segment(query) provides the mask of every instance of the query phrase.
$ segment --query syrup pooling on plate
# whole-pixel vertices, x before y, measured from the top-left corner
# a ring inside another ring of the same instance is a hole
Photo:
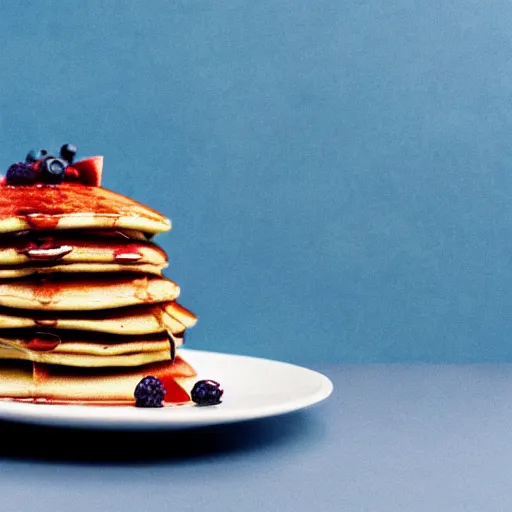
[[[144,377],[153,376],[158,387],[164,387],[163,405],[191,402],[190,392],[196,380],[196,371],[179,357],[179,348],[184,343],[186,330],[195,324],[197,317],[179,303],[180,286],[162,274],[168,263],[167,254],[151,240],[155,234],[168,231],[172,225],[165,215],[128,197],[102,187],[103,157],[76,159],[77,146],[64,144],[57,155],[44,150],[29,151],[24,161],[15,162],[8,169],[0,191],[0,398],[65,403],[81,402],[134,403],[136,386]],[[157,402],[149,400],[140,406],[147,407]]]

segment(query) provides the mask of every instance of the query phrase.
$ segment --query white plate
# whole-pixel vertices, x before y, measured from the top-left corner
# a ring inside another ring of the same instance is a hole
[[[327,398],[333,390],[332,382],[322,374],[296,365],[258,358],[185,349],[179,349],[184,358],[198,371],[198,379],[212,379],[220,382],[224,389],[223,403],[215,406],[199,407],[195,405],[152,409],[130,407],[38,404],[14,402],[0,402],[0,419],[55,426],[91,428],[136,429],[168,429],[187,428],[242,421],[284,414],[310,406]]]

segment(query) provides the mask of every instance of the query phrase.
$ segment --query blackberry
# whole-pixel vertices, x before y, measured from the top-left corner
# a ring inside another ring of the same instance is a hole
[[[37,176],[33,168],[29,165],[23,162],[19,162],[11,165],[8,169],[6,175],[6,180],[7,184],[16,185],[26,185],[33,184],[36,180]]]
[[[134,393],[134,397],[136,401],[136,407],[155,408],[163,406],[163,402],[165,395],[165,388],[162,383],[157,377],[151,376],[146,376],[136,386]]]
[[[215,381],[211,380],[202,380],[195,383],[191,392],[192,401],[199,405],[216,405],[221,402],[221,398],[223,394],[223,390],[219,383]]]

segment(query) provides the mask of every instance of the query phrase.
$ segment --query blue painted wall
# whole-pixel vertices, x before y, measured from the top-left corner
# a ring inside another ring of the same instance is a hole
[[[170,254],[169,276],[182,285],[182,301],[201,317],[189,340],[189,347],[258,355],[303,363],[322,360],[353,361],[463,361],[512,360],[512,261],[512,5],[507,1],[322,0],[252,1],[161,0],[7,1],[0,2],[0,168],[4,169],[33,147],[58,148],[62,142],[75,142],[83,155],[105,154],[105,186],[134,197],[168,214],[175,229],[157,239]]]

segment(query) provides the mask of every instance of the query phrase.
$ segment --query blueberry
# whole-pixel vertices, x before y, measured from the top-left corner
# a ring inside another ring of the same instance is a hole
[[[146,376],[136,386],[134,393],[134,399],[135,397],[137,407],[154,408],[162,407],[165,394],[165,388],[162,383],[157,377],[151,376]]]
[[[67,166],[67,162],[62,159],[51,156],[49,156],[42,161],[41,169],[43,174],[43,178],[45,182],[54,184],[62,182],[64,178],[64,174]]]
[[[44,158],[47,154],[47,150],[42,149],[42,150],[30,150],[26,157],[26,162],[29,163],[33,163]]]
[[[215,405],[221,403],[221,398],[223,394],[223,390],[218,382],[211,380],[203,380],[196,382],[191,392],[192,401],[199,405]]]
[[[37,176],[33,168],[29,165],[23,162],[19,162],[11,165],[7,171],[6,176],[6,180],[7,184],[16,185],[28,185],[33,184],[36,180]]]
[[[77,146],[76,146],[72,144],[66,144],[61,147],[60,152],[60,156],[70,164],[72,164],[75,156],[77,152]]]

